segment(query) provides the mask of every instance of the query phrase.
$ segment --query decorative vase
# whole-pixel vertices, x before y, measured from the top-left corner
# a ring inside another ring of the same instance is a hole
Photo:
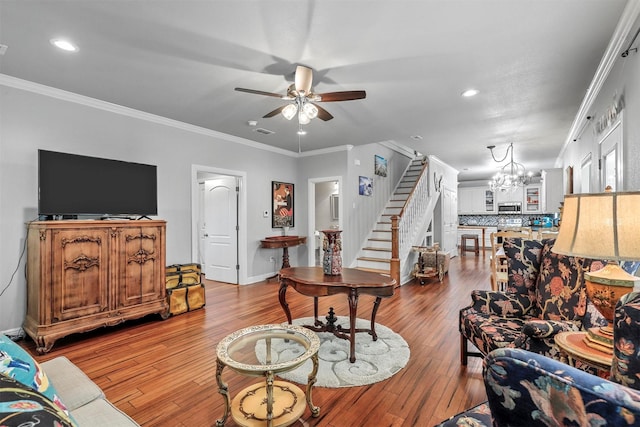
[[[341,246],[340,230],[321,230],[325,235],[323,242],[323,249],[324,253],[323,262],[323,270],[325,275],[340,275],[342,271]]]

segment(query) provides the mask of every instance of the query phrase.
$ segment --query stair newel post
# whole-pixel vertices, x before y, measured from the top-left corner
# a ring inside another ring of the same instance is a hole
[[[391,218],[391,234],[392,238],[391,249],[390,272],[390,277],[395,280],[397,284],[400,284],[400,270],[399,247],[399,216],[393,215]]]

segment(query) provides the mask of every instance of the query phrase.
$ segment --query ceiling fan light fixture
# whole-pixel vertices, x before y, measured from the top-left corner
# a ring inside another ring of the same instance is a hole
[[[311,120],[311,118],[303,111],[299,111],[298,116],[299,123],[302,125],[304,125],[308,124]]]
[[[282,114],[287,120],[291,120],[296,114],[298,110],[297,105],[292,103],[283,108],[282,110]]]
[[[302,109],[302,110],[306,116],[308,116],[309,119],[313,119],[317,117],[318,113],[318,108],[314,105],[310,103],[306,102],[308,103],[305,103]]]

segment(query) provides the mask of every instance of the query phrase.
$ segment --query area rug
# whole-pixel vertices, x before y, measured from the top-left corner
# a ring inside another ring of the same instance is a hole
[[[348,361],[350,346],[349,340],[337,338],[334,334],[326,332],[318,333],[321,343],[319,351],[319,367],[315,386],[334,388],[360,386],[376,383],[389,378],[406,366],[410,356],[410,351],[407,342],[398,334],[381,324],[376,324],[376,331],[378,338],[375,342],[367,332],[356,333],[356,360],[353,364]],[[278,374],[280,378],[300,384],[307,384],[308,376],[312,368],[312,360],[307,360],[304,364],[295,370]],[[272,343],[272,347],[281,362],[293,357],[289,348],[292,344],[282,341],[278,343]],[[264,342],[256,344],[256,357],[264,363],[266,353]],[[294,325],[313,325],[313,317],[292,320]],[[336,323],[349,330],[349,318],[341,315]],[[370,321],[362,319],[356,319],[356,328],[366,328],[370,327]]]

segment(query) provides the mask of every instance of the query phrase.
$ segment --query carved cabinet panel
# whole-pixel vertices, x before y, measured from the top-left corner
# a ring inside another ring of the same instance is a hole
[[[88,331],[99,327],[115,325],[127,320],[158,312],[165,319],[168,311],[165,295],[165,241],[166,223],[160,220],[116,221],[81,221],[40,221],[30,223],[28,235],[27,290],[27,313],[24,324],[25,332],[35,340],[38,352],[43,353],[49,351],[56,340],[69,334]]]
[[[108,310],[109,237],[106,229],[94,229],[80,230],[56,230],[52,235],[52,259],[51,280],[54,285],[50,288],[52,293],[51,302],[52,322],[56,322],[102,312]]]
[[[120,254],[121,274],[119,292],[118,307],[124,307],[158,299],[160,290],[156,284],[160,281],[164,282],[164,268],[158,248],[158,244],[162,237],[156,228],[152,227],[140,227],[142,228],[121,230],[120,238],[123,249]]]

